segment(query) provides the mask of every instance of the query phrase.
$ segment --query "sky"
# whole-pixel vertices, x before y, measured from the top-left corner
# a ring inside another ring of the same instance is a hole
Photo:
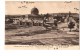
[[[78,8],[79,10],[79,2],[74,1],[76,2],[69,2],[71,3],[67,2],[62,1],[64,2],[59,1],[61,2],[57,1],[59,2],[55,1],[57,2],[53,1],[55,2],[48,2],[50,1],[46,2],[39,2],[41,1],[37,2],[33,2],[27,1],[23,3],[23,1],[21,4],[21,1],[6,1],[5,4],[5,13],[6,15],[10,15],[23,14],[30,14],[31,13],[31,9],[35,7],[38,8],[39,12],[39,14],[52,13],[63,13],[71,11],[73,13],[78,13],[79,11],[74,9],[74,8]],[[18,8],[22,6],[26,6],[26,8],[22,7],[23,8]]]

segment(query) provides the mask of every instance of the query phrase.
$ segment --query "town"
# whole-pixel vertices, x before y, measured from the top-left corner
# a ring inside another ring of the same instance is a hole
[[[6,30],[5,34],[6,38],[5,36],[5,44],[8,45],[16,45],[14,44],[19,45],[19,44],[22,45],[79,45],[79,14],[77,13],[73,13],[70,11],[66,13],[53,13],[55,12],[51,13],[42,14],[38,13],[40,12],[37,7],[33,7],[31,10],[30,14],[16,15],[5,15],[5,32]]]

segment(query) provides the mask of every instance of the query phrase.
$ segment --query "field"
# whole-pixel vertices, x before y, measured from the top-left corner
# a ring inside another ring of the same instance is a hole
[[[79,32],[75,31],[75,30],[74,28],[72,32],[69,32],[69,28],[67,28],[67,23],[62,23],[58,25],[59,29],[60,30],[54,30],[46,31],[46,29],[42,26],[38,26],[26,27],[22,27],[15,29],[7,29],[5,33],[5,44],[8,45],[79,45]],[[63,28],[64,26],[64,30]]]

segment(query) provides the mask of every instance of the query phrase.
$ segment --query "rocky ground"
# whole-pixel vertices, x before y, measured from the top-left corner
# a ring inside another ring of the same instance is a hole
[[[59,30],[54,30],[46,31],[46,29],[44,27],[40,26],[35,26],[27,28],[12,29],[6,30],[5,35],[5,44],[8,45],[14,45],[12,44],[16,45],[20,45],[18,44],[23,45],[79,45],[79,32],[74,31],[70,32],[69,33],[69,29],[67,27],[67,23],[63,23],[59,25],[58,24]]]

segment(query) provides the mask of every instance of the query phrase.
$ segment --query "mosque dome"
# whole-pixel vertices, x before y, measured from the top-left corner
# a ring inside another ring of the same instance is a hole
[[[39,14],[39,10],[38,9],[34,7],[33,9],[32,7],[31,14],[35,15],[38,15]]]

